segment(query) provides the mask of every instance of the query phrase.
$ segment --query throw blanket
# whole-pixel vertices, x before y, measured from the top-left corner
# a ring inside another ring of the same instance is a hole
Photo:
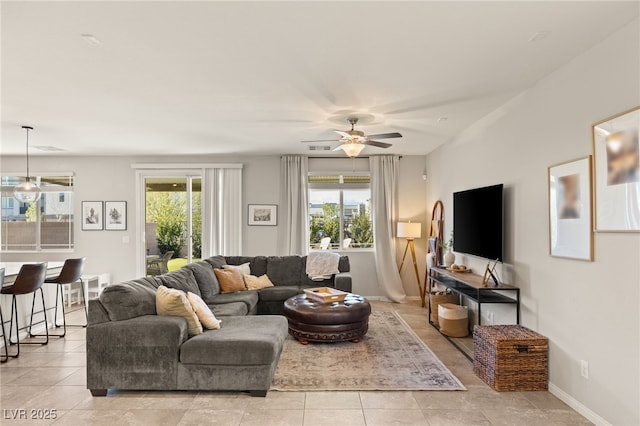
[[[339,264],[340,254],[326,251],[312,251],[307,255],[306,270],[307,274],[311,280],[318,281],[331,278],[333,274],[339,273],[338,264]]]

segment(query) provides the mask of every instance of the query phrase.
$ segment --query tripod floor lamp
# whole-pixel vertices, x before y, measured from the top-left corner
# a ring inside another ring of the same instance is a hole
[[[421,237],[421,223],[401,222],[397,222],[397,238],[404,238],[407,240],[401,264],[399,268],[399,272],[401,271],[409,248],[410,248],[415,273],[419,292],[423,308],[425,305],[425,297],[421,285],[416,261],[416,257],[414,243],[414,239]]]

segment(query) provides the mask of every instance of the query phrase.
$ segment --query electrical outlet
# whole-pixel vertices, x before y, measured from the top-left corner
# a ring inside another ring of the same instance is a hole
[[[588,361],[582,360],[580,362],[581,372],[581,376],[586,379],[590,378],[589,377],[589,368]]]

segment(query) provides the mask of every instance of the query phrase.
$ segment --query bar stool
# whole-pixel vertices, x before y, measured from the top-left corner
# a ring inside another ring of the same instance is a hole
[[[45,325],[47,324],[46,309],[45,307],[44,294],[42,287],[46,274],[47,263],[40,263],[36,264],[23,264],[13,284],[2,288],[0,294],[12,295],[12,302],[9,338],[9,343],[12,344],[11,339],[13,332],[13,321],[15,316],[16,328],[16,335],[17,353],[13,355],[9,354],[7,346],[5,344],[5,358],[1,362],[5,362],[10,358],[15,358],[19,356],[20,352],[19,327],[17,303],[16,295],[23,295],[33,293],[31,320],[29,326],[29,335],[31,335],[31,331],[33,315],[37,290],[40,290],[43,308]],[[23,344],[39,344],[44,345],[48,344],[48,331],[47,329],[46,340],[42,342],[23,342]]]
[[[83,270],[84,262],[86,257],[74,259],[66,259],[58,276],[45,279],[44,284],[56,284],[56,293],[54,315],[54,326],[60,327],[57,323],[58,301],[61,300],[63,323],[63,334],[46,333],[51,336],[64,337],[66,334],[66,316],[65,309],[63,285],[68,285],[80,281]],[[81,292],[85,309],[85,319],[88,320],[87,307],[87,301],[82,281],[81,284]],[[33,337],[44,337],[44,335],[30,335]],[[86,327],[86,322],[85,325],[73,325],[78,326]]]
[[[5,352],[4,359],[0,359],[0,362],[7,362],[9,358],[8,353],[8,344],[4,327],[4,319],[3,317],[1,303],[0,306],[0,322],[2,329],[2,333],[4,348]],[[1,288],[4,282],[5,270],[4,268],[0,268],[0,286]]]

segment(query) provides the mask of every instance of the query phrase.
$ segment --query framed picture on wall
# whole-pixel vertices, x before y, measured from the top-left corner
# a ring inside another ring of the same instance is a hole
[[[249,204],[248,207],[248,225],[263,226],[277,226],[277,205]]]
[[[595,206],[595,230],[599,232],[640,232],[640,145],[639,140],[640,106],[593,124],[592,131],[594,166]]]
[[[84,201],[81,203],[82,215],[82,230],[103,230],[103,201]]]
[[[592,191],[592,167],[591,156],[548,167],[549,209],[549,248],[551,256],[583,260],[593,261],[593,232],[591,195]]]
[[[127,230],[127,206],[126,201],[105,201],[105,230]]]

